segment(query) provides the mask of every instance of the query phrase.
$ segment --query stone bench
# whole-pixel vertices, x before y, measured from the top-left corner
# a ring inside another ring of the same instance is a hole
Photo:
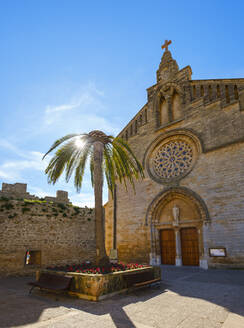
[[[159,278],[154,278],[154,272],[153,270],[149,270],[151,271],[141,272],[129,273],[123,276],[123,277],[126,282],[127,286],[129,289],[139,287],[148,286],[154,283],[157,283],[161,281],[161,279]]]
[[[38,288],[43,289],[58,291],[65,291],[69,289],[71,283],[72,277],[47,273],[41,273],[39,280],[34,282],[29,282],[28,284],[32,286],[29,292],[30,295],[32,291],[35,287],[40,287]]]

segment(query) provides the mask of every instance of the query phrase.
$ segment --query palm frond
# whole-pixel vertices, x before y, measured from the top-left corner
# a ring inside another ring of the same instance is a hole
[[[89,158],[90,163],[91,181],[93,187],[94,185],[94,153],[93,148],[94,138],[92,138],[87,134],[69,134],[55,141],[43,158],[53,150],[65,142],[65,144],[58,149],[53,157],[50,161],[45,171],[48,176],[48,182],[55,184],[65,169],[65,179],[68,182],[74,173],[74,184],[77,190],[80,191],[82,184],[83,177],[86,164]],[[144,178],[143,168],[128,144],[121,138],[111,136],[107,136],[108,142],[104,144],[103,159],[102,169],[105,175],[109,189],[113,195],[116,178],[121,184],[122,182],[127,190],[127,183],[130,182],[135,190],[134,179]],[[82,140],[84,140],[84,147],[77,147],[77,137]]]
[[[46,154],[45,152],[45,154],[42,159],[43,159],[52,151],[62,143],[72,138],[79,136],[84,136],[87,134],[71,134],[67,135],[61,138],[56,140],[50,148]]]
[[[113,197],[113,194],[115,182],[115,171],[113,157],[112,151],[109,146],[109,144],[106,144],[104,148],[104,169],[108,187],[112,194]]]
[[[118,143],[124,147],[128,152],[135,162],[136,164],[137,169],[141,178],[145,178],[143,168],[141,164],[137,159],[134,153],[131,149],[127,142],[125,142],[122,138],[116,137],[118,138],[114,138],[113,143]]]
[[[87,136],[82,136],[84,137],[79,138],[78,143],[79,141],[84,142],[84,145],[81,147],[77,147],[77,139],[75,138],[73,138],[73,150],[74,148],[73,154],[70,160],[67,164],[66,169],[66,181],[68,182],[72,175],[75,169],[79,164],[81,158],[86,151],[86,148],[91,146],[90,145],[87,141]]]
[[[56,182],[63,172],[64,169],[67,164],[72,156],[73,152],[73,146],[72,148],[73,142],[71,141],[67,143],[62,147],[57,150],[54,156],[51,160],[48,166],[45,171],[46,174],[48,174],[48,182],[51,183],[55,184]]]
[[[77,166],[76,167],[75,171],[74,184],[77,190],[77,192],[79,192],[82,186],[82,184],[85,168],[87,160],[91,152],[91,145],[87,144],[85,148],[83,150],[79,157],[79,161]]]

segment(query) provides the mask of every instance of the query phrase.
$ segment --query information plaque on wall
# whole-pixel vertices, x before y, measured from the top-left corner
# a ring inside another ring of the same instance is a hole
[[[212,257],[226,257],[226,248],[209,248],[209,255]]]

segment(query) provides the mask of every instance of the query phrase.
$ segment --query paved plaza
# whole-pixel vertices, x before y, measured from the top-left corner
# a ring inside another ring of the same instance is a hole
[[[205,271],[198,268],[178,268],[166,266],[162,266],[162,281],[161,286],[141,289],[126,295],[118,295],[97,303],[41,292],[36,289],[30,297],[28,293],[29,287],[26,282],[33,281],[33,277],[10,277],[0,279],[0,328],[16,327],[35,328],[43,327],[58,328],[81,327],[88,328],[92,327],[143,328],[157,327],[168,328],[244,328],[244,270],[211,270]]]

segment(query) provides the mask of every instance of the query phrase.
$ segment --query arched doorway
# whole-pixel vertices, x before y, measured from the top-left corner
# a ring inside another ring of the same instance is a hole
[[[171,188],[159,194],[150,205],[148,213],[148,219],[150,220],[151,238],[151,256],[152,262],[159,264],[169,264],[178,266],[182,265],[207,267],[207,259],[204,250],[204,223],[209,222],[208,217],[208,212],[205,203],[194,193],[188,189],[183,187]]]

